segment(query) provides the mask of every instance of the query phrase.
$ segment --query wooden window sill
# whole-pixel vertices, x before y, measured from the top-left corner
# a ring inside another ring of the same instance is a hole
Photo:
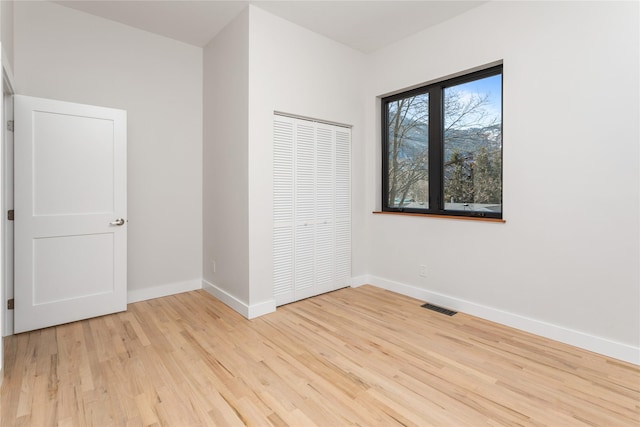
[[[380,211],[374,211],[373,214],[397,215],[406,216],[413,216],[429,218],[451,219],[456,220],[479,221],[487,222],[504,223],[506,222],[506,220],[497,218],[475,217],[458,216],[446,215],[424,214],[416,213],[398,212]]]

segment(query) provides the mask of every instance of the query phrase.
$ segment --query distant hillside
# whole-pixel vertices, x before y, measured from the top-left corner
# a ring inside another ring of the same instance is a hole
[[[450,158],[453,152],[457,150],[463,157],[473,157],[473,153],[483,147],[489,152],[500,150],[502,145],[501,130],[501,125],[494,125],[482,128],[452,129],[445,132],[445,162]],[[418,153],[424,152],[427,148],[428,125],[421,124],[414,126],[407,133],[400,148],[399,159],[405,160],[409,160],[416,157]]]

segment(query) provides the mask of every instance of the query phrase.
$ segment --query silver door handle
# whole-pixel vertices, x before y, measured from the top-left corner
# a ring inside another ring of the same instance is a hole
[[[124,219],[120,218],[119,218],[114,221],[113,221],[108,224],[115,226],[120,226],[124,225],[125,221]]]

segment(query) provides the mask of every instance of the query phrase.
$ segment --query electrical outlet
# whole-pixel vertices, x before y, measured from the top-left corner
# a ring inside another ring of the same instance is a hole
[[[427,275],[427,266],[423,264],[421,264],[419,270],[419,277],[426,277]]]
[[[212,271],[214,273],[216,273],[216,261],[214,260],[211,261]]]

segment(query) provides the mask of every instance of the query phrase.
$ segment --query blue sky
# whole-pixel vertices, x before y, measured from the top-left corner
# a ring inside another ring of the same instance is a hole
[[[492,117],[497,117],[500,121],[501,117],[501,107],[502,75],[496,75],[451,87],[456,90],[470,95],[473,94],[478,94],[484,96],[486,93],[489,97],[489,102],[485,109]]]

